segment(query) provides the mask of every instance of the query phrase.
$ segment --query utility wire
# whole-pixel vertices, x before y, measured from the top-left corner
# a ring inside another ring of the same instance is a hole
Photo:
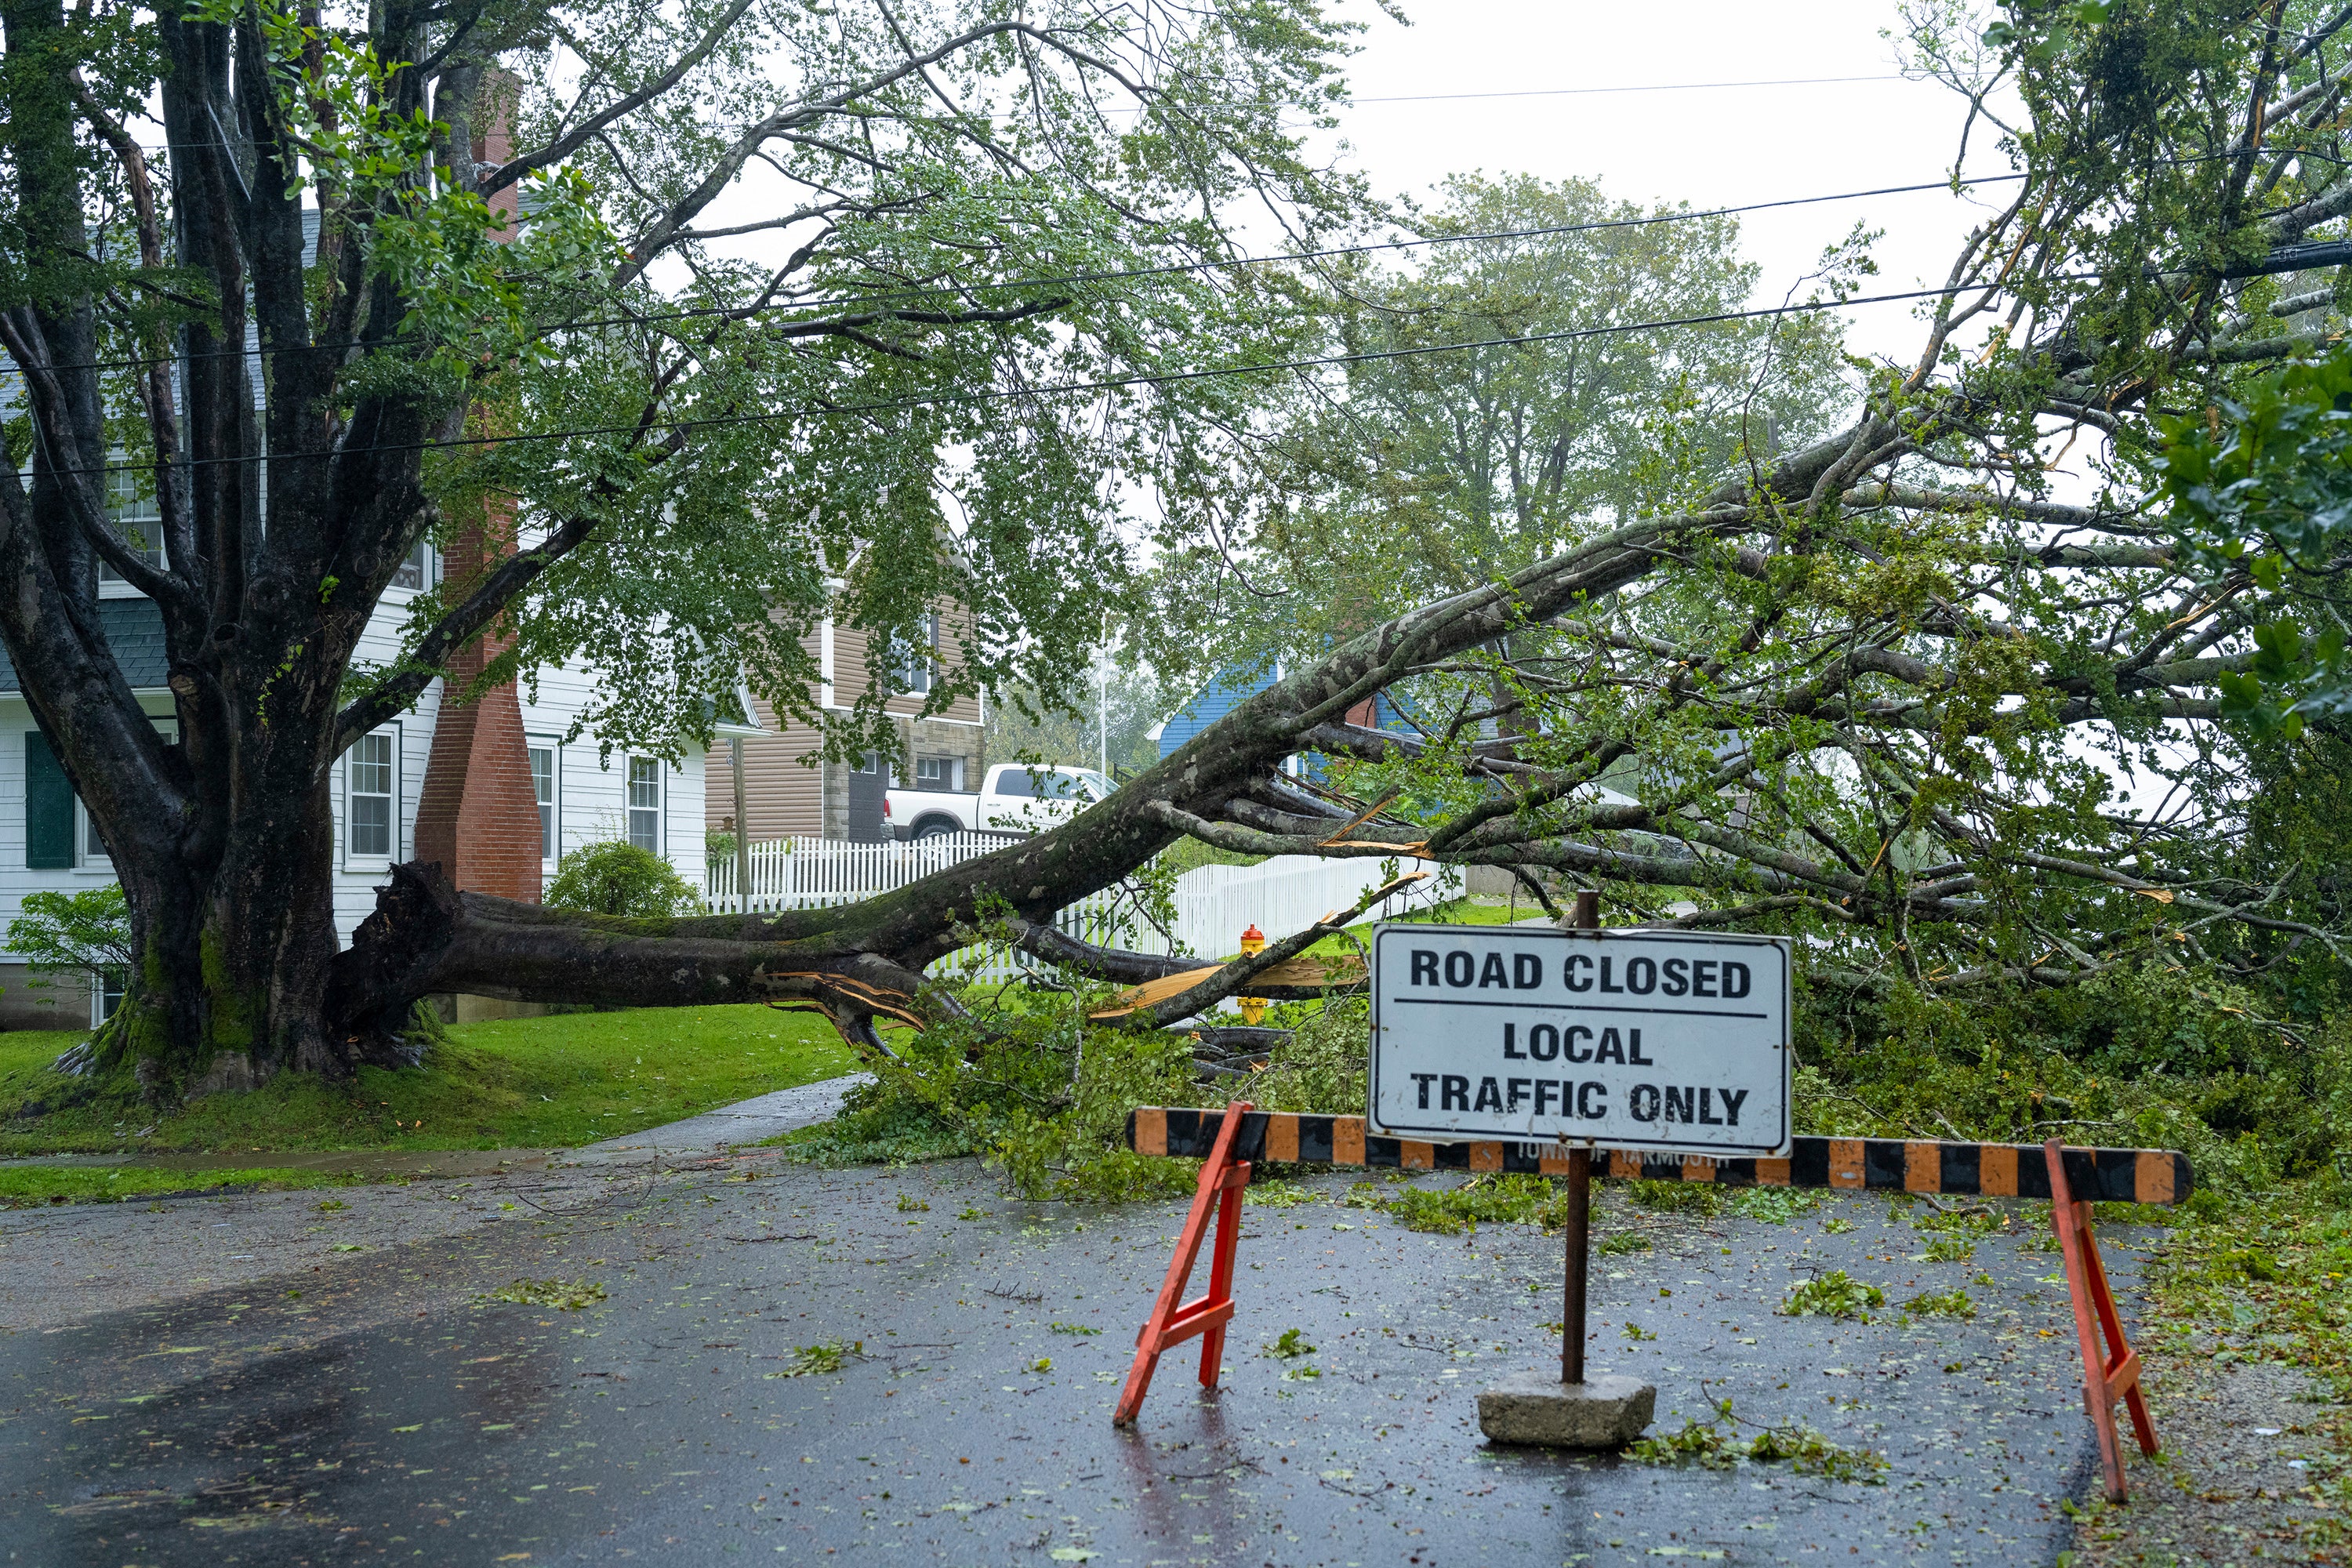
[[[1803,79],[1654,84],[1367,97],[1351,97],[1337,107],[1370,104],[1449,101],[1748,89],[1893,81],[1915,79],[1898,72],[1874,75]]]
[[[543,335],[610,327],[649,326],[675,321],[863,307],[891,301],[967,297],[982,293],[1089,285],[1262,266],[1326,261],[1346,257],[1440,246],[1538,238],[1682,223],[1780,209],[2021,181],[2028,175],[2014,173],[1884,187],[1642,216],[1524,228],[1395,239],[1296,252],[1218,258],[1111,271],[1041,276],[966,284],[925,286],[782,302],[761,307],[706,307],[552,323],[538,330]],[[131,358],[51,365],[52,371],[122,369],[218,357],[257,358],[268,354],[326,352],[356,347],[387,349],[420,340],[394,337],[378,341],[362,340],[224,349],[158,359]]]
[[[1449,353],[1528,346],[1664,330],[1817,313],[1851,306],[1941,298],[1954,290],[1936,288],[1513,336],[1308,357],[1271,362],[1022,386],[936,393],[857,404],[824,404],[752,414],[646,420],[620,425],[342,447],[315,453],[251,454],[178,460],[173,467],[184,470],[206,465],[271,461],[314,462],[373,452],[433,451],[665,431],[680,434],[809,418],[898,412],[929,406],[992,403],[1043,396],[1187,384],[1232,376],[1276,374],[1422,357]],[[153,464],[111,464],[47,470],[89,475],[120,472],[152,473]],[[2067,274],[2045,281],[2095,280],[2101,273]]]
[[[1362,97],[1351,95],[1337,100],[1316,99],[1238,100],[1213,102],[1163,100],[1165,106],[1191,110],[1269,107],[1341,110],[1357,105],[1410,103],[1753,89],[1916,80],[1900,73],[1843,77],[1622,85]],[[152,153],[183,150],[218,150],[220,142],[178,143],[162,142],[138,144],[142,152]],[[1031,117],[1027,110],[959,115],[958,117],[1025,121]],[[1103,114],[1139,113],[1148,104],[1097,105]]]

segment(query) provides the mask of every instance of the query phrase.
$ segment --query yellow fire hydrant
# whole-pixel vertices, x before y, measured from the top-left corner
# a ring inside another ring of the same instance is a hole
[[[1268,1003],[1264,997],[1242,996],[1236,999],[1245,1025],[1257,1027],[1263,1018]],[[1241,939],[1241,952],[1245,956],[1253,956],[1262,952],[1265,945],[1265,934],[1253,923],[1247,927]]]

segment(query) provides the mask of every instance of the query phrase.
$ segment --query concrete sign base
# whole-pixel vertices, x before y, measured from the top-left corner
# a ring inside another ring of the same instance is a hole
[[[1654,1417],[1656,1388],[1632,1376],[1601,1376],[1576,1385],[1561,1383],[1556,1367],[1546,1366],[1516,1373],[1480,1392],[1477,1404],[1480,1426],[1488,1439],[1499,1443],[1598,1449],[1617,1449],[1639,1436]]]

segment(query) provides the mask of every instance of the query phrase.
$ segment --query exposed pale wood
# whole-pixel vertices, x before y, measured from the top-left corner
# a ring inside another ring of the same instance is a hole
[[[1271,989],[1285,987],[1338,989],[1361,983],[1367,974],[1362,961],[1351,953],[1330,958],[1297,957],[1272,966],[1253,978],[1251,984]],[[1176,996],[1218,973],[1222,965],[1208,965],[1150,981],[1121,993],[1111,1006],[1089,1015],[1091,1019],[1103,1020],[1124,1016],[1134,1010]]]

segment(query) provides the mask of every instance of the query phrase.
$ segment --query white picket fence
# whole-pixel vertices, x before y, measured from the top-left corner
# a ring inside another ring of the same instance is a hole
[[[1014,842],[1017,836],[966,831],[935,837],[916,842],[856,843],[816,838],[785,838],[751,843],[750,907],[754,913],[830,907],[872,897]],[[707,867],[705,902],[711,913],[735,912],[741,907],[737,897],[737,862],[730,858]]]
[[[1276,941],[1353,903],[1381,879],[1380,861],[1286,855],[1246,867],[1213,865],[1181,874],[1172,889],[1173,921],[1165,932],[1140,920],[1132,890],[1115,887],[1089,896],[1056,913],[1054,924],[1085,941],[1157,953],[1183,950],[1211,960],[1236,953],[1244,930],[1252,925]],[[992,852],[1009,841],[1001,836],[961,833],[914,843],[861,844],[806,839],[756,842],[751,846],[751,908],[759,911],[835,906],[886,892],[953,864]],[[1459,896],[1460,874],[1428,861],[1404,859],[1400,872],[1426,872],[1424,879],[1382,901],[1369,916],[1386,920]],[[970,953],[940,960],[931,970],[992,983],[1012,979],[1036,963],[1022,955],[992,951],[976,967]],[[709,866],[704,901],[714,914],[738,910],[732,860]]]

